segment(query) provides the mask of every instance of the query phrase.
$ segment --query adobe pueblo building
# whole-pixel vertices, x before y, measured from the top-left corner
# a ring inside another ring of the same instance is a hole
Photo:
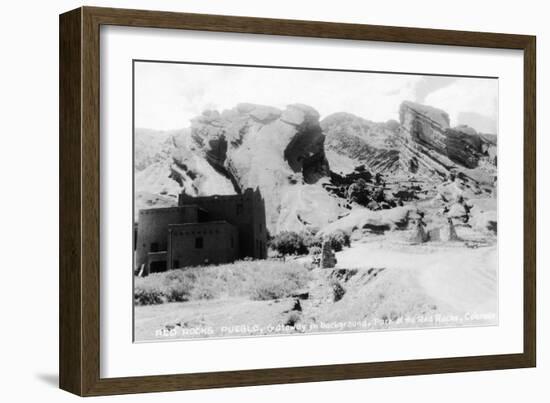
[[[267,256],[267,240],[265,204],[259,191],[248,188],[242,194],[226,196],[191,197],[180,193],[177,207],[144,209],[139,212],[137,230],[135,234],[135,264],[137,273],[141,275],[192,266],[227,263],[247,257],[264,260]]]

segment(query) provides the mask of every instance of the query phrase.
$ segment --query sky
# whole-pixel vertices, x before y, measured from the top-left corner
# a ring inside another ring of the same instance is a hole
[[[497,134],[498,114],[498,79],[355,72],[321,71],[231,66],[220,66],[165,63],[136,62],[134,79],[135,91],[135,127],[159,130],[181,129],[190,126],[190,120],[208,109],[225,110],[244,102],[273,106],[283,109],[289,104],[302,103],[314,107],[323,117],[336,112],[348,112],[372,121],[398,120],[399,103],[406,100],[427,104],[444,110],[449,114],[452,126],[467,124],[480,132]]]

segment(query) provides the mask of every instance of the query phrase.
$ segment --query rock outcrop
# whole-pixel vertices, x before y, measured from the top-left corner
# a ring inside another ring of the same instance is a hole
[[[322,268],[333,268],[336,266],[337,260],[330,244],[330,242],[326,241],[322,243],[321,251],[320,266]]]
[[[329,176],[329,168],[324,149],[325,137],[320,126],[318,112],[309,106],[298,104],[290,105],[284,110],[252,104],[241,104],[236,107],[222,112],[208,111],[193,120],[191,126],[191,134],[197,153],[203,156],[214,169],[232,182],[237,192],[246,188],[259,188],[266,202],[267,219],[269,230],[274,233],[284,230],[301,230],[305,227],[320,227],[337,218],[340,208],[337,200],[324,191],[320,183]]]
[[[349,113],[342,112],[329,115],[321,121],[321,125],[326,136],[325,148],[331,165],[331,169],[339,173],[349,173],[358,165],[365,165],[369,171],[389,173],[395,172],[399,166],[399,152],[397,146],[397,136],[399,125],[397,121],[389,121],[385,123],[375,123]]]
[[[137,218],[138,210],[143,208],[176,206],[179,192],[184,192],[193,196],[202,196],[214,194],[235,194],[235,190],[230,180],[217,172],[205,159],[193,152],[188,130],[169,132],[156,132],[138,129],[135,133],[134,158],[134,169],[135,213]]]
[[[388,209],[421,199],[436,197],[434,204],[450,206],[461,199],[493,197],[496,189],[496,136],[478,133],[466,125],[451,127],[448,114],[437,108],[405,101],[400,105],[399,121],[376,123],[348,113],[335,113],[320,120],[319,113],[310,106],[299,104],[288,105],[285,109],[245,103],[224,111],[206,111],[192,120],[189,128],[171,132],[158,132],[137,129],[135,135],[135,211],[145,207],[160,207],[176,205],[179,192],[192,196],[235,194],[247,188],[259,189],[266,203],[267,225],[272,235],[284,230],[295,231],[322,229],[351,220],[358,205],[366,207],[359,224],[355,221],[348,223],[364,230],[383,231],[394,227],[393,223],[380,225],[376,223],[378,217],[371,216],[372,210]]]
[[[491,141],[488,137],[480,135],[473,129],[467,126],[459,126],[451,128],[448,114],[441,110],[421,104],[405,101],[400,105],[400,121],[403,129],[414,142],[437,152],[459,166],[473,169],[479,166],[480,160],[484,159],[492,163],[496,163],[495,154],[496,141]],[[444,160],[442,165],[446,165]]]

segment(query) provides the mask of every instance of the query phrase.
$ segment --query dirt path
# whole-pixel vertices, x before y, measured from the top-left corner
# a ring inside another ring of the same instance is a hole
[[[488,263],[496,260],[496,246],[472,251],[466,255],[457,256],[451,253],[446,256],[445,265],[439,264],[435,267],[431,267],[422,271],[420,282],[429,294],[455,308],[458,312],[467,313],[496,313],[498,309],[498,286],[496,265],[492,266]]]
[[[357,244],[353,244],[351,248],[337,254],[338,263],[337,267],[347,268],[360,267],[384,267],[389,270],[396,269],[403,269],[412,271],[427,294],[458,313],[473,312],[496,312],[498,299],[497,264],[497,250],[496,246],[483,247],[475,249],[469,248],[461,243],[448,245],[440,244],[431,244],[427,246],[414,246],[404,245],[389,247],[386,241]]]

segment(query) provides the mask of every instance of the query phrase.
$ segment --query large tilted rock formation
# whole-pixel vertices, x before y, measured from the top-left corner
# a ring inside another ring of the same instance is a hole
[[[324,118],[321,125],[326,136],[325,146],[331,169],[337,172],[350,173],[359,164],[365,165],[369,171],[402,176],[412,175],[445,178],[452,172],[461,172],[467,176],[471,176],[473,181],[490,183],[496,171],[496,136],[477,133],[473,128],[466,126],[450,127],[450,120],[448,114],[442,110],[426,105],[405,101],[400,105],[399,112],[400,122],[390,121],[383,123],[375,123],[348,113],[335,113]]]
[[[478,167],[483,161],[492,164],[496,164],[496,138],[478,134],[474,129],[467,126],[458,126],[451,129],[449,118],[447,113],[436,108],[406,101],[401,104],[399,114],[402,128],[412,141],[431,150],[435,151],[455,164],[459,166],[472,169]],[[439,159],[439,163],[448,169],[453,166],[445,159]]]

